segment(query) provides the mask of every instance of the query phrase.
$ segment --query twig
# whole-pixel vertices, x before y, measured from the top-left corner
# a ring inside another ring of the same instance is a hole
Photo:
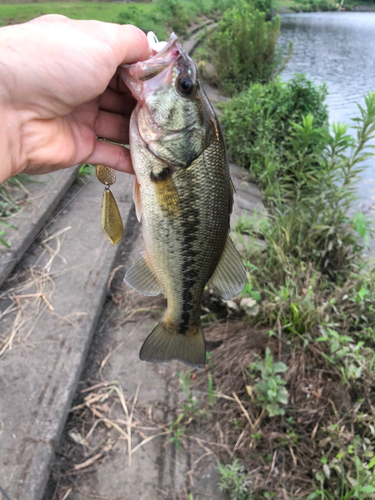
[[[213,453],[212,451],[208,451],[202,455],[196,460],[194,462],[191,467],[192,471],[196,465],[204,458],[207,456],[212,455]]]
[[[125,400],[121,385],[118,388],[116,385],[109,386],[109,388],[113,389],[117,393],[124,411],[124,412],[128,422],[129,420],[129,414],[127,406]],[[130,467],[131,463],[131,431],[129,434],[129,431],[127,435],[128,445],[128,464]],[[117,381],[114,381],[113,384],[119,384]]]
[[[67,500],[67,499],[72,491],[73,491],[72,488],[69,488],[69,489],[62,498],[61,500]]]
[[[15,336],[18,331],[21,327],[23,323],[24,322],[19,323],[16,327],[15,325],[19,322],[20,318],[22,315],[22,310],[20,309],[17,313],[16,318],[14,322],[10,337],[8,338],[3,347],[0,351],[0,357],[8,348],[10,349],[12,348],[12,344]]]
[[[50,310],[50,311],[54,311],[54,308],[47,299],[44,293],[43,295],[42,293],[41,298],[43,299],[47,306]]]
[[[43,240],[41,243],[44,244],[52,239],[53,239],[65,232],[71,229],[71,226],[69,226],[61,230]]]
[[[148,312],[152,311],[161,310],[161,309],[157,307],[158,308],[153,307],[155,308],[142,308],[134,309],[129,315],[124,318],[121,322],[122,326],[124,324],[136,314],[142,312]]]
[[[249,423],[251,428],[251,432],[254,433],[254,424],[251,419],[248,413],[242,404],[235,392],[232,392],[233,395],[236,401],[240,407],[242,411]]]
[[[135,453],[135,452],[149,442],[156,438],[170,433],[167,431],[149,437],[144,440],[131,450],[131,454]]]
[[[93,463],[99,459],[107,452],[112,448],[112,445],[106,445],[101,452],[95,455],[84,462],[79,464],[75,464],[73,468],[75,471],[80,470],[89,466]]]
[[[291,454],[293,461],[295,467],[297,467],[297,460],[293,450],[292,446],[289,445],[289,450]]]
[[[124,265],[120,265],[113,269],[110,275],[107,285],[107,289],[109,292],[111,285],[112,281],[116,273],[119,269],[124,268]]]
[[[131,427],[134,410],[138,397],[141,384],[140,381],[137,386],[136,392],[134,398],[132,408],[130,413],[130,417],[128,419],[128,427],[127,425],[129,439],[128,450],[128,455],[129,467],[131,464],[131,453],[132,455],[131,448],[132,445],[131,440]]]
[[[120,349],[125,342],[127,340],[123,340],[111,351],[108,353],[102,361],[99,368],[98,372],[101,379],[102,378],[103,380],[102,371],[103,369],[106,364],[111,356],[118,350]]]
[[[84,393],[96,390],[96,389],[104,387],[107,387],[113,384],[113,382],[104,381],[87,388],[80,391],[82,393]]]

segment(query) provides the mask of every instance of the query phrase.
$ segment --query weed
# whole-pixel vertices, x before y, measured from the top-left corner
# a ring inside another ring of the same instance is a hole
[[[254,9],[244,0],[239,0],[232,9],[225,12],[214,34],[209,38],[208,45],[212,52],[213,63],[217,72],[219,85],[222,90],[229,95],[242,90],[253,82],[266,83],[282,70],[291,54],[292,45],[290,45],[288,53],[285,57],[277,47],[277,41],[280,30],[280,20],[279,16],[274,17],[271,21],[267,22],[265,12]]]
[[[331,461],[325,456],[321,458],[322,470],[315,472],[315,479],[318,483],[318,486],[315,482],[315,491],[309,495],[307,500],[321,499],[344,500],[357,499],[362,500],[370,498],[374,498],[375,490],[375,471],[372,470],[375,464],[375,458],[373,457],[370,463],[365,462],[358,456],[358,449],[361,444],[361,440],[359,436],[355,436],[353,445],[337,454]],[[350,470],[346,470],[345,463],[345,458],[355,466]],[[370,457],[373,453],[373,446],[370,446]]]
[[[288,400],[288,393],[285,387],[286,383],[278,374],[285,372],[288,368],[284,363],[280,362],[273,363],[273,357],[268,347],[265,353],[265,359],[262,361],[256,361],[250,364],[249,367],[250,372],[259,371],[261,372],[261,380],[255,384],[252,388],[256,396],[256,400],[267,412],[270,417],[277,415],[282,415],[286,412],[278,405],[283,404],[287,404]]]
[[[326,86],[319,87],[312,84],[302,75],[296,75],[293,79],[285,83],[278,79],[266,85],[255,84],[223,105],[222,118],[229,157],[237,164],[249,169],[252,176],[265,192],[275,193],[274,185],[284,173],[282,167],[287,160],[286,153],[292,149],[290,137],[293,130],[293,123],[302,125],[302,117],[311,114],[314,118],[314,128],[325,128],[328,124],[327,108],[324,102],[327,93]],[[313,136],[319,140],[319,135]]]
[[[23,184],[26,182],[37,182],[31,180],[30,176],[26,174],[21,174],[9,179],[0,185],[0,224],[10,228],[17,229],[17,227],[4,220],[5,218],[9,217],[20,210],[19,202],[15,198],[13,193],[14,191],[19,192],[23,191],[27,196],[28,192]],[[0,243],[8,248],[10,247],[10,244],[5,240],[6,230],[0,231]]]
[[[227,465],[218,464],[218,471],[220,475],[219,487],[220,491],[227,492],[231,500],[251,500],[251,496],[249,488],[252,483],[250,476],[245,470],[245,468],[241,465],[237,459],[234,459],[232,463]]]
[[[185,397],[185,400],[181,407],[177,416],[171,423],[169,427],[170,441],[174,443],[177,450],[179,449],[180,440],[185,433],[188,427],[196,417],[207,418],[210,416],[209,411],[210,407],[213,405],[215,398],[212,379],[211,375],[208,376],[208,403],[203,408],[200,404],[200,401],[193,392],[192,387],[192,377],[191,370],[188,370],[185,376],[183,373],[177,372],[180,387]]]
[[[312,89],[311,111],[280,123],[272,112],[261,121],[255,112],[257,101],[251,97],[251,114],[246,108],[246,94],[236,97],[225,107],[232,110],[225,118],[233,140],[233,151],[252,161],[246,164],[262,189],[268,205],[269,215],[256,225],[244,219],[237,222],[236,232],[251,238],[262,238],[265,244],[263,252],[254,253],[245,261],[248,281],[241,295],[248,300],[256,300],[258,308],[255,317],[242,310],[245,319],[240,329],[232,319],[212,330],[212,337],[223,343],[213,351],[210,371],[218,396],[210,410],[217,420],[210,428],[215,443],[226,446],[229,454],[219,459],[224,463],[238,456],[252,482],[245,491],[237,493],[240,473],[231,478],[230,498],[271,497],[295,498],[296,490],[300,498],[326,500],[366,499],[375,497],[374,421],[375,269],[363,259],[363,249],[371,234],[366,217],[360,213],[352,214],[356,180],[364,167],[375,135],[375,93],[366,96],[364,105],[355,121],[356,137],[351,137],[346,126],[338,124],[328,131],[323,89]],[[250,144],[263,145],[268,157],[260,151],[257,157],[247,146],[245,133],[239,140],[235,136],[237,112],[247,129]],[[271,140],[272,128],[285,130],[284,145],[275,147]],[[289,359],[287,365],[272,362],[277,352]],[[207,384],[207,370],[196,378]],[[286,89],[275,84],[267,85],[277,91]],[[265,126],[252,129],[252,121]],[[265,90],[255,85],[259,96]]]
[[[10,248],[10,244],[3,238],[7,235],[6,231],[0,231],[0,243],[4,245],[5,247]],[[7,227],[14,228],[12,229],[17,229],[17,227],[11,224],[4,220],[0,220],[0,224],[4,225]]]
[[[82,184],[86,183],[88,177],[93,173],[95,169],[95,165],[89,164],[82,164],[79,168],[77,172],[77,181]]]
[[[278,172],[269,172],[266,178],[262,173],[260,180],[267,198],[271,214],[257,229],[253,236],[261,235],[266,243],[267,251],[260,258],[268,257],[261,267],[271,268],[273,273],[280,271],[280,282],[284,281],[286,270],[310,263],[318,270],[329,276],[331,280],[338,282],[346,278],[359,262],[362,250],[371,233],[369,222],[362,214],[356,213],[354,217],[350,213],[355,197],[354,186],[364,168],[363,164],[369,156],[372,141],[375,136],[375,93],[365,97],[366,108],[360,107],[360,117],[354,119],[358,136],[354,138],[347,134],[347,127],[341,124],[333,125],[331,136],[325,127],[315,128],[311,114],[303,118],[301,124],[291,122],[287,141],[289,149],[285,151]],[[252,172],[256,175],[257,169]]]
[[[170,26],[174,31],[180,35],[186,33],[188,25],[189,25],[191,20],[185,3],[181,0],[156,0],[156,4],[159,10],[167,21]]]

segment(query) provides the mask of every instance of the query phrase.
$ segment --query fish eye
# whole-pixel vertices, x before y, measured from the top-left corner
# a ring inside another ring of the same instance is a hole
[[[177,81],[177,89],[181,95],[186,96],[187,96],[191,95],[193,91],[195,86],[193,81],[191,77],[185,75],[180,77]]]

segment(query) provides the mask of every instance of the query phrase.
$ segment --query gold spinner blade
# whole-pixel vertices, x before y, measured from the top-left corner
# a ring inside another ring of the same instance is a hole
[[[116,173],[112,168],[106,167],[103,165],[96,165],[96,174],[98,179],[105,187],[102,200],[101,217],[101,225],[104,233],[110,242],[114,245],[118,244],[121,239],[123,232],[123,225],[121,216],[117,204],[110,187],[116,181]]]

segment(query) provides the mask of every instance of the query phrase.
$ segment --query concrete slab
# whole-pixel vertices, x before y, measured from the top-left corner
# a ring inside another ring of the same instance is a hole
[[[93,332],[107,293],[107,284],[119,248],[111,245],[103,234],[100,225],[100,212],[103,187],[94,177],[48,228],[48,235],[61,234],[47,243],[51,250],[47,252],[46,247],[36,242],[21,263],[23,268],[36,270],[52,278],[55,289],[49,301],[52,310],[47,307],[42,308],[30,335],[30,324],[24,324],[14,337],[12,350],[8,350],[1,356],[0,399],[0,418],[4,427],[0,439],[0,484],[12,500],[40,500],[43,495],[49,472],[49,466],[55,447],[59,440]],[[132,179],[126,174],[121,174],[113,189],[126,226],[132,207]],[[4,333],[16,314],[16,310],[1,320],[0,331]],[[7,304],[7,292],[3,288],[0,294],[2,312]],[[13,286],[12,294],[18,294],[22,304],[22,294]],[[66,205],[63,199],[61,206]]]
[[[233,212],[231,220],[231,226],[234,227],[237,223],[240,217],[256,221],[258,221],[263,217],[267,217],[267,212],[263,202],[262,196],[257,186],[249,180],[250,178],[248,171],[232,163],[230,165],[231,177],[236,191],[234,199],[234,203]]]
[[[143,342],[155,325],[166,306],[166,300],[162,297],[144,297],[122,283],[123,272],[138,258],[144,247],[139,224],[135,223],[134,234],[127,235],[125,246],[117,260],[115,267],[118,271],[112,283],[111,293],[114,300],[107,303],[103,312],[78,386],[83,388],[94,385],[102,380],[116,380],[123,389],[128,408],[132,405],[132,399],[139,386],[139,395],[134,420],[143,419],[137,413],[139,407],[143,408],[143,414],[157,416],[157,420],[166,428],[175,416],[175,410],[181,401],[182,395],[176,372],[187,370],[183,364],[176,362],[159,365],[139,361],[139,351]],[[65,430],[59,449],[64,457],[72,457],[65,468],[73,481],[59,490],[62,497],[72,487],[68,500],[85,500],[89,498],[104,498],[108,500],[126,500],[132,498],[143,500],[187,500],[186,490],[192,493],[194,499],[219,500],[226,498],[218,489],[218,474],[213,456],[204,457],[205,453],[193,440],[187,439],[177,453],[174,443],[170,443],[165,435],[151,441],[132,456],[132,465],[128,466],[127,461],[126,442],[122,442],[102,459],[98,460],[85,472],[74,474],[73,466],[86,460],[81,444],[72,442],[68,432],[75,429],[84,436],[88,426],[80,428],[80,422],[71,417]],[[254,203],[261,205],[261,195],[254,185],[249,185],[247,172],[232,164],[231,169],[237,190],[234,214],[238,218],[243,212],[240,204],[255,198]],[[43,500],[50,500],[58,497],[53,496],[61,469],[60,458],[57,458],[54,468],[55,474]],[[121,409],[112,409],[111,419],[125,419]],[[135,426],[132,441],[133,448],[140,443],[141,439]],[[143,312],[122,321],[137,309]],[[152,434],[160,432],[156,427]],[[147,421],[140,425],[151,425]],[[107,360],[102,371],[103,361]],[[153,313],[146,310],[158,310]],[[115,304],[125,305],[120,307]]]
[[[190,55],[192,55],[194,51],[194,50],[201,40],[202,39],[202,35],[203,33],[207,33],[211,31],[216,27],[218,23],[214,23],[208,22],[205,26],[200,29],[195,30],[190,38],[182,44],[183,49]]]
[[[186,366],[178,362],[163,364],[146,363],[139,360],[139,351],[143,342],[155,325],[161,313],[152,314],[146,312],[133,316],[122,325],[121,318],[126,318],[129,313],[138,309],[157,308],[162,312],[166,306],[166,300],[162,297],[144,297],[122,283],[123,267],[118,273],[112,292],[126,308],[120,310],[113,301],[108,303],[100,321],[81,379],[80,387],[85,387],[88,379],[93,386],[100,378],[108,381],[115,380],[122,386],[128,407],[131,407],[132,398],[139,385],[139,391],[134,420],[141,418],[137,412],[140,407],[143,412],[153,416],[165,426],[175,417],[174,410],[183,396],[178,383],[177,371],[186,371]],[[122,441],[104,459],[95,463],[88,472],[73,477],[73,490],[69,496],[69,500],[86,500],[90,498],[104,498],[108,500],[171,500],[186,499],[185,490],[194,494],[194,498],[209,500],[221,500],[225,498],[218,490],[216,465],[211,457],[202,457],[206,453],[193,442],[188,440],[177,452],[174,443],[168,442],[168,437],[164,435],[153,440],[133,454],[131,467],[127,463],[126,443]],[[135,236],[129,243],[116,263],[116,267],[121,266],[128,268],[144,248],[139,226],[135,230]],[[124,419],[124,415],[120,408],[117,412],[111,403],[111,419]],[[133,448],[142,441],[135,426],[131,443]],[[68,447],[82,448],[80,444],[72,444],[66,429],[65,438],[70,443]],[[198,459],[201,473],[197,475],[191,474]],[[109,352],[113,352],[102,372],[100,368]],[[53,487],[45,496],[43,500],[51,500]],[[152,434],[157,434],[161,430],[156,427]],[[74,424],[71,420],[70,430]],[[151,425],[145,422],[141,425]]]
[[[6,228],[6,240],[10,245],[10,249],[0,245],[0,286],[2,285],[24,253],[45,225],[52,213],[76,178],[77,169],[68,169],[35,177],[37,183],[33,184],[27,184],[26,187],[30,193],[24,207],[8,221],[18,229],[10,228]]]

